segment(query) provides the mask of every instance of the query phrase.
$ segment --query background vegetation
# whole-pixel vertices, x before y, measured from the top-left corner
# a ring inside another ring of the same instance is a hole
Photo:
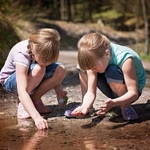
[[[34,30],[38,28],[45,27],[49,27],[56,28],[60,33],[62,37],[61,44],[61,49],[75,50],[77,41],[83,34],[96,30],[105,34],[112,40],[123,44],[132,46],[134,43],[134,48],[137,52],[141,53],[145,60],[145,57],[149,59],[149,41],[150,35],[149,31],[150,29],[149,25],[150,19],[150,5],[149,0],[97,0],[35,0],[1,0],[0,3],[0,68],[1,68],[11,47],[20,40],[26,39],[30,33]],[[117,33],[122,33],[121,36]],[[132,36],[133,32],[135,34]]]

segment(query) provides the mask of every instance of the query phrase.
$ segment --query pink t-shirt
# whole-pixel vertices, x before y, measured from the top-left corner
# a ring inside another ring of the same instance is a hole
[[[9,77],[11,75],[16,71],[16,64],[20,64],[27,67],[28,68],[30,64],[31,60],[30,62],[30,57],[27,51],[28,40],[23,40],[25,41],[22,41],[13,46],[13,47],[10,51],[3,67],[0,72],[0,83],[3,85]]]

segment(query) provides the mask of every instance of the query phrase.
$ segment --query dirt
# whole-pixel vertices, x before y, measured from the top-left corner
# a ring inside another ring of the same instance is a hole
[[[63,81],[63,85],[64,89],[68,92],[68,103],[65,107],[61,107],[57,105],[56,96],[53,90],[46,93],[42,98],[43,102],[49,107],[51,108],[52,112],[46,115],[41,115],[48,120],[50,129],[45,131],[38,131],[36,128],[32,119],[17,119],[16,114],[17,111],[16,104],[17,97],[15,95],[5,92],[0,86],[0,150],[52,150],[50,149],[59,150],[132,150],[149,150],[150,144],[150,135],[149,131],[150,127],[150,101],[149,103],[150,95],[150,62],[143,62],[144,66],[147,71],[147,83],[139,100],[132,104],[139,116],[139,119],[135,121],[124,121],[122,118],[121,112],[119,107],[115,107],[108,113],[104,116],[98,116],[94,114],[85,118],[81,119],[69,119],[64,116],[64,111],[73,107],[77,104],[81,103],[81,93],[78,75],[76,68],[77,61],[76,59],[77,51],[61,51],[60,54],[59,61],[64,63],[67,69],[67,76]],[[100,105],[107,99],[98,89],[96,99],[94,105],[95,110],[98,110]],[[83,30],[79,30],[78,25],[76,25],[75,31],[81,32],[80,35],[87,31]],[[65,31],[65,27],[73,32],[69,26],[63,25]],[[27,25],[30,30],[34,27],[29,28],[30,25]],[[112,36],[116,35],[116,33],[113,33]],[[56,25],[60,25],[58,21]],[[89,31],[89,27],[85,29]],[[29,33],[27,31],[26,35]]]

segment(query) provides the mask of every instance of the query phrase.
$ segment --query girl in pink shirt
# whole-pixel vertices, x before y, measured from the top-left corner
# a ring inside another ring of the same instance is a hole
[[[41,97],[48,91],[53,88],[55,89],[57,96],[58,101],[66,96],[67,92],[63,90],[61,82],[64,78],[66,74],[66,70],[64,66],[60,63],[56,62],[58,58],[59,54],[59,46],[60,36],[58,32],[54,29],[44,28],[45,29],[40,29],[36,31],[30,35],[29,40],[22,41],[18,43],[12,48],[0,73],[0,82],[7,91],[12,92],[18,95],[18,98],[20,102],[18,106],[17,117],[20,118],[25,118],[32,117],[38,129],[48,129],[48,122],[39,113],[50,113],[50,108],[46,106],[42,103]]]

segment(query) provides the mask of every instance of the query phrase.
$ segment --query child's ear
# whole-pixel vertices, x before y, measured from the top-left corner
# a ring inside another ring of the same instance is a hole
[[[109,50],[105,50],[105,55],[106,57],[110,57],[110,51]]]

